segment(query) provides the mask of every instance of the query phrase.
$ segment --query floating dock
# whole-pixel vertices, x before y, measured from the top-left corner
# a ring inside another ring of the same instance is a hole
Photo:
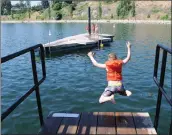
[[[113,35],[105,34],[101,34],[97,35],[91,34],[91,37],[89,34],[85,33],[86,34],[81,34],[73,36],[68,37],[61,39],[48,43],[44,44],[43,46],[45,49],[46,54],[50,54],[55,52],[64,52],[73,50],[77,50],[85,48],[99,47],[99,46],[101,43],[105,45],[103,46],[109,45],[110,42],[113,42]]]
[[[143,135],[149,134],[153,135],[157,134],[156,131],[153,126],[152,122],[150,118],[149,113],[145,112],[145,113],[141,112],[139,113],[133,112],[135,113],[127,112],[86,112],[82,113],[51,113],[47,118],[39,134],[83,134],[87,135],[92,134],[99,134],[104,135],[109,134],[113,135],[118,134],[133,134],[131,135],[138,134],[145,134]]]
[[[93,32],[91,32],[92,27],[91,26],[91,10],[89,6],[88,8],[88,33],[76,35],[68,37],[51,42],[43,45],[43,46],[45,49],[45,53],[48,55],[53,53],[62,52],[67,52],[75,50],[85,49],[86,48],[99,47],[100,44],[108,45],[108,43],[113,41],[113,35],[105,34],[96,34]]]

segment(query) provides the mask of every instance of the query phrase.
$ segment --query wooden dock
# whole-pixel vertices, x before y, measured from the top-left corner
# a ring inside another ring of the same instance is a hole
[[[44,125],[39,133],[40,134],[48,134],[46,135],[55,134],[84,134],[86,135],[91,134],[100,134],[104,135],[109,134],[113,135],[118,134],[137,134],[141,135],[152,134],[157,134],[155,129],[154,129],[149,115],[146,111],[146,113],[140,112],[141,113],[133,112],[135,113],[127,112],[84,112],[82,113],[51,113],[47,118]]]
[[[109,43],[113,41],[113,37],[114,37],[113,35],[105,34],[93,35],[93,33],[90,37],[89,34],[85,33],[86,34],[81,34],[73,36],[68,37],[61,39],[48,43],[47,43],[43,45],[45,49],[47,55],[48,54],[55,52],[62,52],[74,50],[77,50],[85,48],[90,48],[95,47],[100,45],[100,43],[102,43],[106,46]]]

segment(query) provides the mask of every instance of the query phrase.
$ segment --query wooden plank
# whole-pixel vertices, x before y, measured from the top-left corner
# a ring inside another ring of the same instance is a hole
[[[138,134],[157,134],[156,131],[153,126],[152,122],[148,113],[132,113],[134,120],[136,128],[137,135]]]
[[[80,115],[77,117],[64,117],[59,128],[57,132],[57,134],[76,134],[78,125],[80,119]],[[80,114],[79,112],[78,114]]]
[[[97,118],[98,112],[87,112],[89,113],[83,112],[85,113],[82,113],[79,124],[77,132],[78,135],[85,135],[92,134],[96,134],[97,120]]]
[[[97,134],[114,134],[112,135],[116,134],[115,123],[115,117],[114,112],[99,112],[98,115],[97,131]]]
[[[42,128],[41,127],[41,132],[38,134],[56,134],[57,130],[59,127],[63,118],[64,117],[52,117],[52,114],[47,117],[47,118],[44,122],[44,124]]]
[[[136,134],[135,126],[134,123],[133,119],[132,114],[131,112],[117,112],[115,113],[116,119],[117,133],[118,134]]]
[[[141,113],[121,112],[115,112],[117,113],[111,112],[91,112],[87,113],[82,113],[82,115],[79,113],[54,113],[47,117],[47,118],[44,125],[41,129],[41,132],[38,134],[57,134],[55,133],[62,134],[112,134],[157,134],[154,128],[149,115],[148,113]]]
[[[53,112],[52,117],[71,117],[76,118],[80,115],[79,114],[75,113],[54,113]]]

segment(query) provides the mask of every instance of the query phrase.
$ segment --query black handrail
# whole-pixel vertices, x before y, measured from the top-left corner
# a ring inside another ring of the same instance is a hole
[[[39,91],[39,85],[45,80],[46,76],[45,62],[45,58],[44,49],[42,44],[38,44],[38,45],[31,47],[28,48],[10,55],[1,58],[1,62],[3,63],[12,59],[28,52],[30,52],[31,53],[32,67],[34,83],[35,85],[27,92],[21,97],[1,115],[1,121],[3,121],[19,104],[23,101],[35,90],[36,94],[38,110],[39,114],[40,121],[41,127],[44,123],[44,121],[43,119],[41,103]],[[158,92],[158,96],[156,109],[156,113],[154,122],[154,126],[157,131],[159,117],[161,102],[162,94],[166,99],[167,101],[170,105],[172,108],[172,100],[166,93],[163,87],[164,82],[165,70],[166,66],[167,54],[168,53],[172,54],[172,50],[162,45],[160,45],[158,44],[156,48],[156,52],[154,68],[154,73],[153,78],[159,89]],[[43,75],[42,79],[38,81],[37,73],[36,68],[35,54],[34,50],[38,48],[40,48],[40,52],[42,67],[42,75]],[[159,59],[160,47],[163,51],[162,63],[161,67],[160,84],[157,79],[158,67]],[[172,123],[171,121],[169,134],[172,134]]]
[[[158,91],[158,95],[156,109],[156,113],[154,122],[154,126],[157,131],[158,126],[159,118],[161,103],[162,95],[163,95],[171,107],[172,107],[172,99],[170,99],[170,98],[166,93],[163,87],[164,83],[165,69],[166,69],[167,53],[168,53],[172,54],[172,50],[171,50],[165,46],[163,45],[158,44],[156,47],[156,54],[155,58],[154,71],[153,78],[155,82],[159,89]],[[160,82],[158,82],[157,76],[158,72],[158,68],[159,60],[160,49],[164,50],[163,51],[162,63],[161,68],[160,78]],[[172,121],[171,121],[169,134],[171,135],[172,133]]]
[[[34,91],[36,92],[36,95],[38,110],[40,122],[41,127],[44,123],[42,112],[41,102],[39,90],[39,85],[45,80],[46,76],[45,59],[44,49],[42,44],[38,44],[38,45],[33,46],[20,51],[9,55],[2,58],[1,57],[1,62],[4,63],[12,59],[29,52],[31,53],[32,70],[33,72],[34,86],[23,95],[13,104],[4,112],[1,115],[1,121],[3,121],[17,106],[22,102]],[[40,54],[42,69],[42,78],[38,81],[37,73],[36,68],[35,51],[36,48],[40,48]]]

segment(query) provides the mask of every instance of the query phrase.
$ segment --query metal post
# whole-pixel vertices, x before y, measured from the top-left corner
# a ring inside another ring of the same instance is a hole
[[[42,65],[42,69],[43,77],[46,77],[46,72],[45,61],[45,57],[44,48],[42,47],[40,47],[40,54]]]
[[[156,113],[154,122],[154,126],[156,130],[157,130],[159,118],[160,110],[161,105],[162,93],[159,88],[158,92],[158,96],[156,108]],[[163,52],[162,63],[161,69],[160,82],[160,87],[162,87],[162,89],[164,84],[164,80],[166,65],[167,53],[168,52],[164,50]]]
[[[13,10],[11,8],[11,13],[12,19],[14,19],[13,16]]]
[[[172,134],[172,119],[171,121],[169,134],[170,135]],[[172,110],[172,109],[171,108],[171,110]]]
[[[91,16],[90,7],[88,7],[88,30],[90,36],[91,34]]]
[[[159,57],[160,47],[158,45],[156,48],[155,60],[154,69],[154,76],[157,77],[158,69]]]
[[[42,110],[40,96],[38,82],[38,80],[36,68],[35,54],[34,50],[31,50],[31,54],[32,68],[33,74],[34,84],[37,85],[36,90],[35,88],[37,102],[38,110],[40,121],[40,122],[41,127],[44,123],[43,119]]]
[[[49,21],[51,18],[51,13],[50,6],[50,2],[49,4],[48,11],[49,17]],[[49,2],[49,1],[48,0],[48,2]]]

